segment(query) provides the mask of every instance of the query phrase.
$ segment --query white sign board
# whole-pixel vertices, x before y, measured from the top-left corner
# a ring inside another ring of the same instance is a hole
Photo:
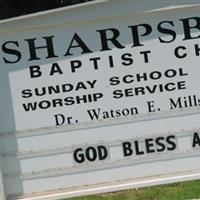
[[[169,18],[160,16],[159,20],[154,20],[154,15],[147,20],[145,16],[127,17],[120,22],[117,18],[113,21],[107,21],[105,25],[100,22],[92,24],[89,29],[84,28],[86,24],[82,24],[69,29],[54,29],[47,32],[40,31],[32,34],[21,34],[19,38],[13,41],[7,40],[2,44],[3,60],[6,65],[18,67],[19,65],[20,70],[14,70],[9,73],[9,80],[13,105],[16,130],[24,130],[58,126],[59,125],[92,123],[93,125],[107,121],[118,121],[122,118],[129,118],[133,120],[144,117],[151,119],[153,115],[159,117],[174,114],[193,112],[199,109],[200,101],[199,91],[197,84],[199,77],[197,71],[200,51],[198,27],[199,17],[179,16]]]
[[[200,114],[199,64],[200,58],[200,5],[191,1],[189,5],[180,1],[158,3],[153,1],[151,5],[145,3],[132,1],[120,2],[112,1],[104,2],[95,2],[29,17],[24,17],[13,20],[5,20],[0,23],[1,34],[0,97],[1,125],[1,157],[2,178],[5,192],[7,199],[52,199],[145,186],[184,180],[200,179],[200,160],[199,156],[200,144],[200,128],[199,124]]]

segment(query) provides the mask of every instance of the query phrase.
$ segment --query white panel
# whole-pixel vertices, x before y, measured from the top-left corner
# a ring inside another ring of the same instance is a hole
[[[3,181],[5,188],[6,199],[19,199],[40,200],[61,198],[144,186],[161,184],[178,181],[200,179],[200,160],[199,156],[200,144],[200,130],[199,121],[200,117],[199,68],[200,6],[198,1],[185,2],[181,1],[152,1],[148,3],[144,1],[119,1],[111,0],[86,3],[79,6],[71,7],[0,22],[1,37],[0,72],[0,112],[1,154],[0,173],[2,167]],[[44,48],[34,50],[33,45]],[[48,50],[44,47],[48,42]]]

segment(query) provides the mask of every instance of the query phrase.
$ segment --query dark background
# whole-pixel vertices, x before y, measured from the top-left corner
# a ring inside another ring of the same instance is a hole
[[[4,19],[18,16],[27,14],[41,11],[46,10],[67,6],[79,3],[87,2],[88,1],[93,1],[91,0],[0,0],[0,19]]]

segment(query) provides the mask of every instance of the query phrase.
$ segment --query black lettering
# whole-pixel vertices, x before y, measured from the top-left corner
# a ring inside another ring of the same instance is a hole
[[[152,53],[150,52],[152,51],[141,51],[140,54],[144,56],[144,61],[145,63],[149,63],[149,59],[148,54]]]
[[[184,52],[186,49],[187,48],[183,46],[179,46],[175,48],[174,53],[177,58],[181,59],[186,57],[187,55],[188,54]]]
[[[181,97],[177,98],[176,102],[175,100],[171,98],[169,99],[170,101],[170,109],[181,108],[183,108],[183,106],[181,102]]]
[[[148,24],[141,24],[133,26],[129,26],[127,27],[131,28],[132,34],[133,43],[132,47],[144,46],[145,45],[141,44],[140,40],[140,36],[145,36],[149,35],[152,31],[152,27]],[[143,28],[145,30],[143,34],[139,34],[139,28]]]
[[[176,137],[173,135],[171,135],[167,137],[166,140],[166,141],[170,146],[167,147],[168,152],[169,151],[172,151],[176,149]]]
[[[133,154],[133,151],[131,147],[132,147],[132,144],[129,142],[123,142],[122,145],[123,149],[123,153],[125,157],[130,156]]]
[[[120,84],[120,82],[119,77],[112,77],[108,80],[110,81],[110,85],[114,86]]]
[[[99,57],[93,57],[95,58],[91,58],[88,60],[93,61],[95,71],[96,70],[98,69],[98,60],[102,59]]]
[[[56,73],[63,74],[63,73],[59,65],[57,64],[59,63],[53,63],[51,68],[50,75],[51,76],[52,76]]]
[[[169,40],[164,40],[160,37],[159,36],[159,41],[162,43],[169,43],[173,42],[176,38],[176,33],[175,31],[168,28],[166,28],[161,25],[166,24],[167,24],[174,27],[174,25],[173,21],[163,21],[159,23],[157,28],[160,33],[164,33],[164,34],[172,36],[173,37]],[[169,37],[164,37],[167,38]]]
[[[122,55],[121,58],[124,62],[121,63],[125,66],[128,66],[132,64],[133,64],[132,54],[128,53],[126,53]]]
[[[9,48],[8,45],[12,44],[13,46],[13,44],[18,47],[19,47],[19,45],[17,41],[7,41],[9,42],[5,42],[2,46],[2,50],[4,53],[16,56],[16,59],[11,61],[11,60],[6,59],[8,58],[3,57],[4,62],[7,63],[15,63],[19,62],[22,56],[20,52],[20,51],[17,50],[12,48]]]
[[[85,154],[88,160],[88,161],[92,162],[96,160],[97,158],[97,152],[95,148],[93,147],[88,147],[86,150],[86,154]]]
[[[73,154],[74,160],[78,163],[83,163],[85,160],[84,154],[82,153],[83,149],[81,148],[79,148],[75,150]]]
[[[196,56],[200,56],[200,49],[198,44],[195,44],[195,50]]]
[[[80,68],[82,66],[82,62],[79,60],[73,60],[69,63],[71,63],[71,69],[72,73],[76,72],[76,69]]]
[[[153,138],[147,138],[149,139],[145,139],[146,152],[149,153],[154,153],[155,151],[155,149],[151,147],[154,147],[154,142]]]
[[[99,31],[101,39],[101,43],[102,47],[100,51],[112,50],[112,48],[109,48],[108,42],[110,41],[113,45],[119,49],[122,49],[126,47],[122,45],[117,39],[118,38],[120,34],[119,30],[118,30],[114,28],[110,28],[110,29],[101,30],[97,30],[98,33]],[[112,35],[109,39],[108,33],[111,33]]]
[[[30,78],[37,78],[41,76],[42,74],[41,69],[40,71],[40,66],[36,65],[32,66],[29,67],[30,74]]]
[[[31,90],[30,89],[26,89],[21,92],[22,94],[23,99],[24,98],[28,98],[32,96],[33,95]]]
[[[190,30],[197,29],[199,33],[200,29],[200,18],[198,17],[194,17],[190,18],[180,19],[181,22],[182,20],[184,30],[184,34],[185,38],[182,40],[187,40],[200,38],[200,34],[196,36],[192,36],[192,31]],[[190,24],[191,21],[195,21],[196,22],[196,26],[195,24],[194,26]]]
[[[64,99],[65,105],[72,105],[76,103],[75,99],[72,97],[67,97]]]
[[[91,120],[98,119],[99,119],[100,115],[100,110],[102,109],[99,108],[97,109],[87,110],[88,113],[91,119]]]
[[[33,102],[35,103],[29,103],[25,104],[25,103],[22,105],[24,109],[26,112],[31,111],[32,111],[36,110],[37,106],[37,102]]]
[[[200,136],[196,131],[193,136],[192,148],[193,147],[194,148],[198,145],[200,148]]]
[[[135,151],[136,155],[141,155],[145,154],[145,152],[141,150],[140,151],[139,141],[135,140],[137,141],[134,141],[135,145]]]
[[[153,101],[147,101],[148,108],[148,112],[155,112],[156,110],[154,106],[155,102]]]
[[[108,156],[108,151],[106,147],[102,145],[100,146],[97,147],[97,148],[99,159],[100,160],[105,160]]]
[[[133,75],[125,75],[123,78],[123,82],[129,84],[133,82],[134,82]]]
[[[61,125],[63,125],[65,122],[65,116],[62,114],[57,114],[55,115],[54,115],[56,123],[56,126]]]
[[[50,58],[54,58],[59,56],[55,55],[54,51],[53,40],[54,36],[51,36],[47,37],[41,37],[45,40],[46,44],[47,45],[41,46],[36,47],[36,46],[35,42],[37,38],[27,39],[24,40],[28,42],[30,56],[29,61],[34,60],[39,60],[42,58],[38,57],[37,58],[36,50],[41,49],[47,49],[47,55],[46,59]]]
[[[81,54],[90,53],[92,52],[87,46],[77,33],[75,33],[73,37],[67,50],[67,51],[64,56],[73,55],[70,51],[72,50],[70,49],[77,48],[81,48],[82,50]],[[75,42],[76,42],[76,44],[72,44]]]
[[[155,141],[157,145],[157,152],[161,152],[165,151],[166,147],[165,148],[164,139],[166,138],[162,137],[158,137],[158,139],[157,137]]]
[[[97,101],[103,97],[103,93],[94,93],[93,96],[93,100],[96,101]]]

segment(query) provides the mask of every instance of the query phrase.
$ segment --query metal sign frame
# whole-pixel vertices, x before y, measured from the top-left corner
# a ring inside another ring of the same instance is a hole
[[[194,133],[200,133],[198,122],[200,116],[199,107],[182,109],[171,113],[165,111],[157,115],[156,113],[146,114],[133,118],[123,118],[119,120],[102,121],[95,123],[69,124],[56,127],[52,126],[48,127],[27,128],[23,129],[23,120],[20,119],[20,114],[15,112],[17,120],[10,116],[11,124],[3,124],[3,112],[0,112],[1,116],[0,153],[0,199],[53,200],[60,198],[71,197],[115,191],[183,181],[200,179],[200,169],[194,166],[191,171],[187,169],[192,166],[189,162],[190,156],[192,161],[200,162],[197,155],[200,152],[198,147],[192,148],[192,138],[194,141]],[[127,11],[124,15],[120,14],[120,21],[127,20],[131,16],[158,14],[169,11],[173,13],[186,10],[198,9],[200,6],[200,2],[193,1],[181,3],[180,1],[170,2],[161,2],[161,8],[156,3],[143,6],[138,2],[132,2],[126,1],[127,5],[120,6],[120,1],[110,0],[108,1],[96,1],[83,4],[30,15],[1,21],[0,25],[3,30],[6,25],[8,28],[5,32],[1,34],[3,40],[3,34],[11,32],[16,33],[17,37],[21,37],[20,33],[32,30],[36,35],[38,30],[42,29],[49,34],[49,31],[56,30],[57,26],[63,29],[67,27],[77,27],[83,25],[83,23],[93,25],[97,22],[101,24],[108,19],[116,24],[118,17],[117,8]],[[20,91],[21,84],[24,87],[28,85],[19,82],[19,76],[22,79],[24,71],[10,69],[9,74],[9,85],[7,82],[7,90],[10,85],[14,101],[19,99],[15,91]],[[166,149],[165,154],[159,153],[147,156],[137,155],[132,156],[128,155],[132,150],[133,144],[143,147],[146,145],[149,152],[153,152],[152,145],[159,151]],[[135,169],[138,164],[141,164],[140,176],[133,175],[130,179],[128,175]],[[5,97],[11,97],[4,91],[3,84],[1,84],[1,96],[3,100],[0,102],[4,112],[3,104],[6,100],[3,94],[8,95]],[[147,168],[150,162],[150,168],[158,165],[161,174],[153,175],[152,171]],[[44,20],[53,19],[46,27],[37,25],[41,22],[40,17]],[[174,168],[176,158],[183,164],[183,170]],[[86,178],[91,175],[92,177],[87,184],[82,180],[76,182],[76,178]],[[107,6],[113,6],[113,10],[106,10],[106,16],[102,16],[102,10],[107,8]],[[120,170],[125,166],[125,176],[113,177],[119,174]],[[67,15],[71,16],[64,22],[57,24],[60,19]],[[164,166],[164,160],[170,167],[168,173],[163,170]],[[83,21],[80,22],[80,16],[76,17],[76,13],[83,13]],[[189,96],[188,102],[194,101],[196,103],[194,96]],[[101,181],[102,175],[109,175],[106,180]],[[15,129],[15,121],[19,122],[19,129]],[[184,166],[184,158],[188,159],[188,166]],[[15,25],[21,22],[25,24],[19,28]],[[98,16],[94,19],[90,19],[89,9],[92,16]],[[177,149],[169,150],[173,145],[177,145]],[[170,125],[170,129],[162,130],[162,125],[166,128]],[[92,8],[96,8],[99,11],[94,13]],[[148,109],[153,109],[150,101]],[[171,134],[173,137],[170,139],[165,139]],[[33,23],[31,27],[25,21]],[[1,83],[4,83],[4,77],[1,78]],[[170,158],[174,161],[170,165]],[[98,181],[94,180],[97,173],[97,177]],[[53,163],[55,159],[59,164]],[[25,95],[31,94],[24,91]],[[96,156],[91,157],[91,152]],[[183,122],[191,122],[189,125]],[[175,126],[175,122],[179,124],[179,126]],[[107,156],[105,150],[109,150]],[[82,163],[83,158],[87,161]],[[31,184],[35,185],[33,190]],[[129,2],[133,7],[129,7]],[[2,70],[0,74],[5,74]],[[68,117],[68,122],[72,119]],[[42,165],[37,165],[40,161]],[[71,187],[70,182],[74,183]],[[14,183],[17,187],[13,188]],[[93,84],[89,82],[90,87]],[[127,149],[127,155],[124,156]],[[116,174],[111,177],[112,173]],[[93,97],[89,96],[89,100]]]

